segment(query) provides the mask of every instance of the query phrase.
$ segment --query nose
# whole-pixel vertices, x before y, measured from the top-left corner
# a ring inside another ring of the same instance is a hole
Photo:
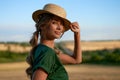
[[[61,28],[59,24],[57,27],[58,30],[61,30]]]
[[[63,27],[62,24],[58,23],[57,29],[60,30],[62,30]]]

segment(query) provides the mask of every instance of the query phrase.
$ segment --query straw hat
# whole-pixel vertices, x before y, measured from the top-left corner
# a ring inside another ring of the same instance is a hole
[[[65,30],[66,32],[69,28],[69,26],[71,22],[70,21],[66,19],[66,11],[61,7],[57,5],[53,4],[46,4],[43,8],[42,10],[38,10],[34,12],[33,12],[32,16],[33,20],[37,23],[39,19],[39,15],[45,13],[49,13],[59,17],[64,21],[65,25]]]

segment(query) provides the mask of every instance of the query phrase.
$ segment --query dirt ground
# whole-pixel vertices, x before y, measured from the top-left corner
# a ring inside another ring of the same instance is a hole
[[[110,66],[94,65],[88,65],[82,64],[80,65],[65,65],[65,67],[68,72],[69,76],[69,80],[120,80],[120,66]],[[31,80],[29,79],[28,79],[25,73],[25,69],[29,66],[24,62],[20,62],[18,63],[6,63],[0,64],[0,80]]]

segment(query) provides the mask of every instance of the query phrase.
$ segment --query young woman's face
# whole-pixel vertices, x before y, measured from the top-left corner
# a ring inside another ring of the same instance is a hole
[[[57,19],[53,19],[50,23],[50,24],[48,28],[47,37],[50,39],[55,39],[60,38],[63,32],[64,32],[64,28],[63,23],[59,18],[55,18]]]

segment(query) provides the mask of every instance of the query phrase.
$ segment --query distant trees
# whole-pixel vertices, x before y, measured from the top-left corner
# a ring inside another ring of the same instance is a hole
[[[103,50],[89,51],[83,51],[83,63],[90,63],[103,64],[120,64],[120,49],[118,48],[116,49],[109,50],[105,49]]]

